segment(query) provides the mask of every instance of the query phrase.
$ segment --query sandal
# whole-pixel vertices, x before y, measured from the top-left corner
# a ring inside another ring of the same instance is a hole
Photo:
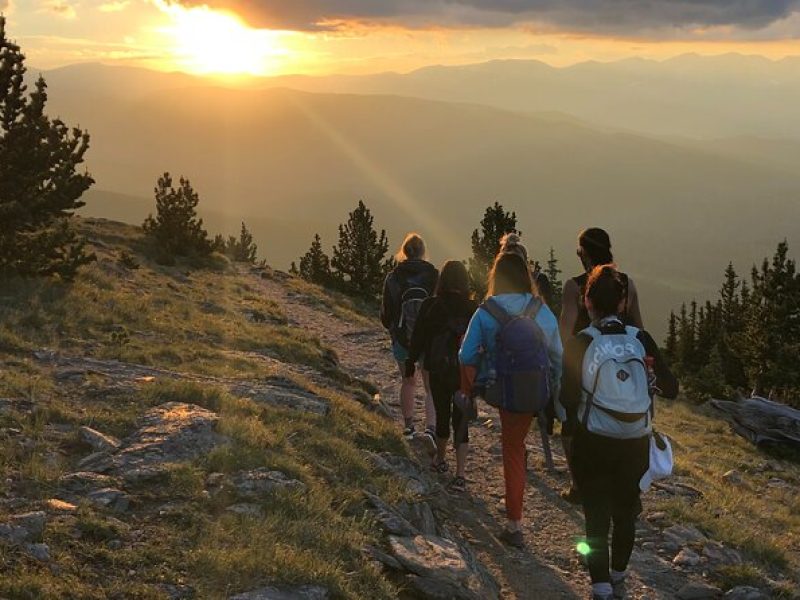
[[[466,491],[466,482],[465,477],[457,476],[448,484],[447,489],[453,492],[462,493]]]

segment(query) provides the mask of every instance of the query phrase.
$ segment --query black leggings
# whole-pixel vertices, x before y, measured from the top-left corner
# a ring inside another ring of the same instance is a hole
[[[623,571],[627,568],[634,545],[636,520],[642,509],[640,498],[639,481],[649,467],[649,442],[647,437],[628,440],[619,440],[593,434],[579,428],[573,440],[573,469],[581,493],[586,523],[586,538],[591,550],[588,556],[590,574],[593,583],[610,582],[609,564],[612,570]],[[610,558],[608,540],[612,521],[613,525]]]
[[[453,402],[453,395],[458,388],[445,378],[438,376],[435,372],[430,372],[430,384],[436,415],[436,436],[440,439],[448,439],[450,435],[450,428],[452,424],[454,447],[468,442],[467,424],[464,420],[463,412]]]

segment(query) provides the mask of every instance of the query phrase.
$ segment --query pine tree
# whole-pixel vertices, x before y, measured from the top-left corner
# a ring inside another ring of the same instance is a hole
[[[87,254],[84,243],[71,227],[71,218],[75,210],[85,205],[79,198],[95,182],[89,174],[76,172],[89,146],[89,133],[65,125],[61,120],[48,118],[45,113],[47,100],[46,83],[40,76],[30,94],[23,80],[26,72],[25,57],[20,48],[6,37],[4,16],[0,15],[0,276],[32,276],[56,274],[67,280],[73,278],[79,267],[93,260],[95,256]]]
[[[149,215],[142,226],[145,232],[155,240],[160,260],[170,263],[176,256],[207,256],[213,249],[213,243],[209,241],[207,233],[203,227],[203,221],[197,217],[196,208],[200,199],[188,180],[181,176],[178,189],[173,187],[173,180],[169,173],[165,173],[158,181],[155,190],[155,195],[157,212],[155,217]]]
[[[300,258],[299,268],[292,262],[292,271],[304,279],[310,282],[325,286],[330,286],[332,282],[332,276],[329,257],[324,252],[319,234],[315,234],[314,238],[310,247],[306,254]]]
[[[558,259],[556,258],[554,248],[550,246],[547,264],[545,272],[551,286],[551,309],[555,315],[559,315],[561,311],[563,292],[563,283],[561,279],[562,270],[558,266]]]
[[[512,232],[521,233],[516,230],[517,218],[515,212],[506,212],[501,204],[495,202],[493,206],[487,207],[480,223],[480,229],[474,229],[471,240],[472,256],[468,262],[468,269],[472,286],[478,297],[483,297],[486,293],[488,272],[500,247],[500,239],[507,233]]]
[[[252,233],[247,229],[246,224],[242,221],[239,239],[230,235],[226,243],[224,241],[222,249],[231,259],[237,262],[243,262],[253,264],[256,262],[257,254],[257,245],[254,243]],[[218,247],[221,236],[217,236],[212,246]]]
[[[672,363],[676,363],[678,356],[678,321],[674,311],[670,312],[667,337],[665,341],[665,353],[668,360]]]
[[[385,263],[384,258],[388,250],[388,240],[384,229],[379,234],[373,227],[374,218],[363,201],[359,201],[357,208],[349,214],[348,222],[339,226],[339,243],[333,250],[331,265],[338,283],[346,293],[366,298],[375,298],[381,293],[385,274]]]

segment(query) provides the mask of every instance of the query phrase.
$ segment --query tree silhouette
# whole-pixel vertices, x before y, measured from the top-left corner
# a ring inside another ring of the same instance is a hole
[[[332,284],[332,276],[329,256],[323,251],[320,235],[316,233],[308,251],[300,259],[299,264],[299,268],[294,268],[295,273],[307,281],[321,285],[328,286]]]
[[[333,249],[331,264],[337,283],[346,293],[366,298],[376,298],[381,291],[386,271],[384,258],[388,250],[388,240],[384,229],[377,233],[373,225],[374,218],[363,201],[359,201],[357,208],[349,214],[348,222],[339,225],[339,242]]]
[[[472,256],[468,262],[468,269],[472,286],[478,297],[482,297],[486,294],[488,272],[500,247],[500,240],[507,232],[521,233],[516,230],[517,218],[515,212],[506,212],[500,203],[495,202],[493,206],[487,207],[480,223],[480,228],[474,230],[471,238]]]
[[[205,256],[211,253],[213,247],[203,226],[203,221],[197,217],[196,208],[199,201],[198,195],[192,187],[189,180],[181,177],[178,188],[174,188],[171,175],[167,172],[159,178],[155,188],[156,216],[149,215],[142,226],[145,232],[154,239],[160,254],[159,258],[164,262],[170,262],[177,256]]]
[[[25,58],[19,46],[7,39],[5,29],[6,19],[0,15],[0,276],[18,275],[29,276],[57,274],[66,279],[72,279],[79,267],[93,260],[94,256],[86,253],[84,243],[71,227],[71,218],[75,210],[85,205],[79,198],[95,182],[89,174],[76,172],[89,146],[89,133],[65,125],[61,120],[48,118],[45,113],[47,100],[46,83],[40,76],[29,94],[23,79],[26,73]]]
[[[551,290],[550,308],[557,317],[561,311],[563,293],[563,283],[561,279],[562,270],[558,266],[558,260],[555,254],[554,248],[550,246],[545,274],[550,284]]]

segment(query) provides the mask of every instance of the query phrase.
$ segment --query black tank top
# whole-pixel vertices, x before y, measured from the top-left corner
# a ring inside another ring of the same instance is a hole
[[[585,273],[572,279],[579,288],[578,314],[572,334],[575,335],[587,328],[592,322],[585,304],[585,289],[589,274]],[[623,310],[619,317],[626,325],[631,325],[630,318],[628,314],[629,279],[625,273],[620,273],[621,278],[624,286],[624,295],[625,301]]]

